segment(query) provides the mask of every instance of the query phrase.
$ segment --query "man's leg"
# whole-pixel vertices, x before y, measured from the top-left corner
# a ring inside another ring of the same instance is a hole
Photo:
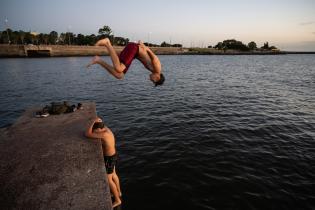
[[[121,202],[118,191],[116,185],[113,180],[113,174],[107,174],[109,186],[111,191],[114,196],[114,200],[113,205],[112,203],[113,208],[121,204]]]
[[[119,195],[122,196],[121,190],[120,187],[120,183],[119,178],[116,172],[115,168],[114,167],[113,176],[113,180],[116,185]]]
[[[114,67],[108,64],[104,61],[98,56],[95,56],[92,60],[87,66],[87,68],[91,66],[91,65],[98,64],[102,66],[104,68],[112,75],[116,78],[118,79],[122,79],[124,76],[125,75],[121,72],[117,72]]]
[[[115,50],[111,44],[109,39],[107,38],[100,40],[94,45],[99,46],[105,46],[107,49],[110,56],[115,70],[120,73],[124,71],[126,67],[123,63],[121,63],[117,54]]]

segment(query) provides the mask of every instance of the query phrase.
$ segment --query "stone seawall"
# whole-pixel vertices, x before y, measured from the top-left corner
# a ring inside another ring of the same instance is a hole
[[[105,55],[109,55],[105,47],[93,46],[86,46],[64,45],[0,45],[0,57],[47,57],[70,56],[84,56]],[[177,54],[185,52],[186,50],[182,48],[168,47],[152,47],[151,49],[157,54]],[[115,50],[119,53],[125,47],[121,46],[114,46]]]
[[[8,45],[0,44],[0,58],[7,57],[51,57],[74,56],[84,56],[105,55],[109,55],[105,47],[93,46],[87,46],[65,45]],[[167,47],[149,47],[158,55],[266,55],[289,54],[315,54],[315,52],[301,52],[279,51],[275,51],[261,50],[253,51],[221,50],[210,48],[189,48]],[[118,54],[125,47],[121,46],[114,46],[114,47]]]
[[[26,57],[24,47],[23,45],[0,45],[0,57]]]

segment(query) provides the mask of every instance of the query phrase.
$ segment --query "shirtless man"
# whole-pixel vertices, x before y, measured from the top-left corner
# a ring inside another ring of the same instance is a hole
[[[112,60],[113,66],[107,63],[98,56],[95,56],[92,60],[87,66],[88,67],[95,64],[99,64],[117,79],[122,79],[128,70],[132,62],[136,58],[143,64],[145,68],[151,72],[150,76],[150,80],[157,86],[163,84],[165,79],[163,74],[161,72],[161,64],[157,56],[153,53],[151,49],[146,46],[140,41],[137,43],[131,43],[133,42],[128,43],[126,47],[122,51],[118,57],[117,53],[111,44],[109,38],[99,40],[96,44],[96,46],[105,46]]]
[[[121,194],[120,185],[119,179],[116,173],[115,166],[117,159],[117,154],[115,148],[115,139],[113,134],[110,129],[106,127],[100,118],[96,117],[95,119],[91,120],[86,130],[85,135],[89,138],[97,139],[101,139],[105,165],[110,190],[114,197],[114,201],[112,204],[113,208],[120,205],[121,204],[121,200],[120,198]]]

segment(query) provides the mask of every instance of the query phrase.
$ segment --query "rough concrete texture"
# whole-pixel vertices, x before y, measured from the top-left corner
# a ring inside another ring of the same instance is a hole
[[[102,154],[101,144],[99,140],[90,140],[85,137],[84,133],[88,120],[96,116],[95,103],[83,103],[84,109],[73,113],[58,115],[52,115],[46,118],[35,118],[34,113],[37,109],[29,109],[19,118],[15,124],[8,128],[0,130],[0,198],[1,209],[112,209],[109,187],[105,175],[105,169]]]

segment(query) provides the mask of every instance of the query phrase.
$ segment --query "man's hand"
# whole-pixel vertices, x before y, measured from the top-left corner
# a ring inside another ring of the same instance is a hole
[[[98,117],[96,117],[94,121],[95,122],[102,122],[102,119]]]
[[[147,50],[148,47],[140,40],[138,41],[139,47],[140,47],[145,50]]]
[[[102,138],[103,136],[103,134],[101,133],[94,133],[93,131],[93,127],[95,123],[99,123],[102,122],[102,119],[98,117],[94,117],[96,118],[92,118],[85,132],[85,136],[89,138],[98,139]]]

